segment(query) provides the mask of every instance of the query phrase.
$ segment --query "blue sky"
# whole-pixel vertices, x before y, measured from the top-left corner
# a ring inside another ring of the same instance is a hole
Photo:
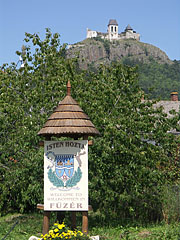
[[[25,36],[25,32],[34,33],[38,33],[43,37],[45,32],[45,28],[50,28],[53,33],[58,32],[61,36],[61,43],[67,43],[71,44],[81,41],[86,38],[86,28],[103,32],[107,32],[107,26],[109,19],[116,19],[119,25],[119,32],[123,32],[128,24],[137,32],[141,34],[141,41],[147,43],[157,46],[167,54],[171,60],[180,60],[180,0],[95,0],[25,0],[0,0],[0,66],[4,63],[18,62],[18,57],[15,53],[24,44],[23,40]]]

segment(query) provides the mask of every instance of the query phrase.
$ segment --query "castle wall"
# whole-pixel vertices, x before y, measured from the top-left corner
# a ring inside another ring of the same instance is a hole
[[[111,40],[109,41],[113,40],[117,40],[118,38],[118,33],[108,33],[107,35],[107,39]]]
[[[132,31],[133,32],[128,31],[126,32],[124,32],[120,34],[119,35],[118,39],[134,39],[139,41],[140,39],[140,34],[139,33],[135,33]]]
[[[98,37],[98,36],[102,38],[102,39],[106,39],[112,41],[112,40],[129,39],[135,39],[139,41],[140,39],[140,34],[135,32],[136,31],[130,30],[124,30],[126,31],[119,34],[118,33],[118,25],[108,25],[108,31],[107,33],[103,33],[92,30],[91,30],[87,28],[87,33],[86,38],[91,38]]]
[[[120,34],[116,34],[112,33],[111,34],[107,33],[106,34],[102,33],[97,33],[99,32],[89,30],[87,33],[86,39],[87,38],[101,37],[102,39],[106,39],[111,41],[115,40],[126,39],[134,39],[139,41],[140,39],[140,35],[139,33],[129,32],[124,32]]]
[[[87,34],[86,38],[92,38],[97,37],[97,31],[93,31],[89,29],[87,29]]]
[[[132,38],[133,39],[140,40],[140,34],[135,33],[132,31],[127,31],[126,33],[126,37],[127,39]]]

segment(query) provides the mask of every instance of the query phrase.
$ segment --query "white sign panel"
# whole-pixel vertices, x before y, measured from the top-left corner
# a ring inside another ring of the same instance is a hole
[[[88,140],[75,140],[73,141],[45,141],[44,148],[44,210],[55,211],[88,211]]]

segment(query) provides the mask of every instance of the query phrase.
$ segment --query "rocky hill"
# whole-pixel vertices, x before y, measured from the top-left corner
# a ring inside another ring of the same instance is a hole
[[[154,59],[157,63],[163,64],[164,63],[171,64],[172,62],[168,57],[165,52],[154,46],[153,45],[137,41],[137,40],[130,39],[118,40],[111,42],[107,40],[104,40],[100,38],[92,38],[90,39],[86,39],[83,41],[69,46],[67,52],[67,57],[70,58],[77,56],[79,56],[79,62],[80,68],[86,69],[91,66],[92,67],[96,67],[102,63],[104,64],[108,64],[113,61],[122,61],[128,58],[128,59],[142,62],[143,63],[148,63]]]
[[[139,81],[140,86],[144,92],[148,94],[150,98],[155,99],[153,98],[169,99],[170,93],[174,91],[176,92],[180,92],[180,61],[171,61],[168,57],[165,52],[154,46],[150,44],[144,43],[136,40],[130,39],[118,40],[111,42],[107,40],[103,40],[99,38],[95,38],[91,39],[87,39],[74,45],[70,45],[66,53],[68,58],[79,56],[79,67],[82,69],[88,69],[92,71],[96,71],[97,67],[101,64],[109,64],[114,61],[119,61],[126,65],[133,66],[138,65]]]

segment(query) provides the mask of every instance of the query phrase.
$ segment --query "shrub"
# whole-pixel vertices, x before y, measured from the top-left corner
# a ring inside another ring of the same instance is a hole
[[[163,188],[162,195],[162,211],[165,222],[169,224],[169,223],[178,222],[180,219],[180,186],[178,185],[167,185]]]

